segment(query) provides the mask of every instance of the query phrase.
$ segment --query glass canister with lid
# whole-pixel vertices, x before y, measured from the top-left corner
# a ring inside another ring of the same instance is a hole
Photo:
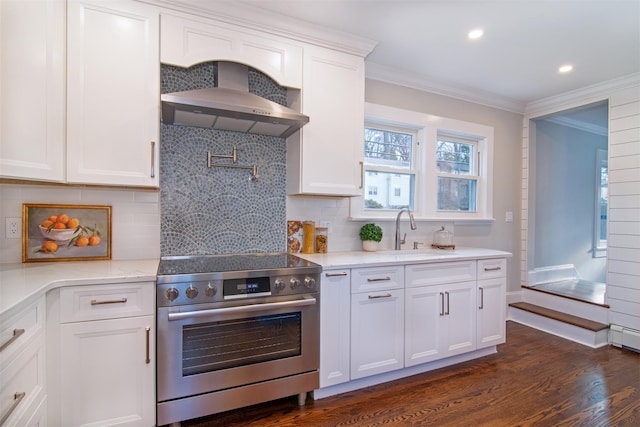
[[[328,227],[317,227],[315,231],[315,253],[327,253],[328,249]]]

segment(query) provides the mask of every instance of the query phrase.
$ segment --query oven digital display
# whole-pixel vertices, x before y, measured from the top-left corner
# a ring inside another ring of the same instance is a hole
[[[262,277],[258,278],[228,279],[223,281],[223,293],[224,299],[230,299],[245,298],[271,295],[270,280],[268,277]]]

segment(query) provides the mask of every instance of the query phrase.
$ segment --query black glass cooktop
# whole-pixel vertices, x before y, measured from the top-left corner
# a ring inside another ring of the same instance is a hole
[[[259,253],[249,254],[211,255],[189,256],[180,256],[162,257],[159,264],[158,272],[158,276],[211,273],[262,271],[289,269],[321,267],[316,264],[291,254],[285,253],[273,253],[267,254]]]

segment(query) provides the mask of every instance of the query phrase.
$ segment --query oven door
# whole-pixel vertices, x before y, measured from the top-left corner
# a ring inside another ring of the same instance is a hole
[[[279,297],[255,298],[244,302],[205,304],[164,308],[158,308],[157,317],[157,392],[158,402],[245,385],[317,370],[319,366],[319,294],[297,295],[295,299]]]

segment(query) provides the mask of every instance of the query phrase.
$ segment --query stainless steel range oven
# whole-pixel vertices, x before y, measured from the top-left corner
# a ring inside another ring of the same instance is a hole
[[[307,392],[319,387],[319,340],[320,266],[290,254],[278,253],[177,257],[163,257],[160,262],[157,280],[157,425],[164,425],[292,395],[298,395],[300,404],[304,404]]]

